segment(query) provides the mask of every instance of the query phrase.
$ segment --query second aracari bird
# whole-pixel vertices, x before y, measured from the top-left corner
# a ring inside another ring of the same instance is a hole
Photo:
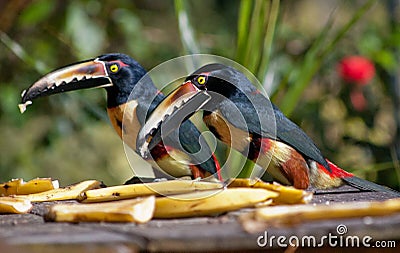
[[[30,87],[22,93],[22,102],[19,106],[22,114],[26,108],[36,98],[69,91],[90,88],[96,88],[105,87],[107,94],[107,110],[109,118],[116,132],[131,148],[135,151],[137,134],[144,123],[148,114],[163,100],[164,96],[152,82],[144,68],[128,55],[117,53],[102,55],[96,58],[66,66],[49,73],[37,81]],[[179,138],[182,146],[174,146],[174,140],[169,141],[167,146],[162,142],[156,144],[151,151],[152,158],[147,160],[152,166],[173,177],[207,178],[211,179],[216,178],[221,179],[218,162],[208,146],[199,142],[201,135],[198,129],[189,120],[179,127]],[[209,154],[208,159],[200,160],[190,154],[198,152],[202,147],[204,152]]]
[[[208,64],[197,70],[188,77],[184,83],[168,96],[163,103],[172,103],[168,100],[179,100],[178,94],[191,93],[193,98],[199,93],[206,93],[210,98],[195,109],[185,97],[187,103],[170,115],[164,115],[165,119],[162,124],[172,125],[185,120],[199,110],[203,110],[203,120],[212,133],[220,140],[229,146],[237,150],[262,167],[277,181],[286,185],[292,185],[297,188],[306,189],[311,185],[317,188],[323,189],[337,187],[345,183],[352,185],[362,190],[381,191],[389,192],[399,197],[399,192],[357,177],[341,169],[326,159],[308,135],[298,126],[290,120],[255,87],[243,73],[231,67],[221,64]],[[145,146],[152,147],[151,142],[156,141],[160,127],[153,133],[154,139],[149,139],[148,144],[140,135],[138,141],[141,147]],[[179,110],[187,110],[186,114],[182,114],[178,117]],[[168,135],[168,128],[163,134]]]

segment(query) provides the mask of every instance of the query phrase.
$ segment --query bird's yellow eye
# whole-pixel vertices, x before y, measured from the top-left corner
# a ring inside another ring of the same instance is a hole
[[[114,73],[118,72],[119,68],[120,67],[116,64],[114,64],[110,66],[110,71]]]
[[[204,85],[206,82],[206,77],[204,76],[200,76],[197,78],[197,82],[201,85]]]

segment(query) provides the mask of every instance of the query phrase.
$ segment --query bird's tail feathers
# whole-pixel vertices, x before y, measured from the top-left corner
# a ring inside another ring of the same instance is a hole
[[[400,192],[382,185],[377,184],[361,178],[354,176],[350,177],[342,178],[343,181],[349,185],[350,185],[363,191],[386,192],[385,193],[390,193],[394,197],[400,197]]]
[[[343,182],[360,190],[365,191],[383,192],[393,194],[397,196],[398,197],[400,197],[400,192],[397,191],[389,188],[385,186],[379,185],[375,183],[369,181],[355,176],[353,174],[343,170],[328,160],[327,161],[331,170],[330,176],[333,178],[338,178],[339,176]],[[323,166],[318,166],[320,169],[327,171]]]

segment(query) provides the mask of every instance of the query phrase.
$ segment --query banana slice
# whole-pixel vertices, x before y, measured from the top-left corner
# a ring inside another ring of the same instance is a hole
[[[104,203],[78,204],[57,204],[52,206],[46,217],[47,220],[62,222],[129,222],[144,223],[150,220],[153,216],[155,204],[155,197],[150,195],[149,197],[127,200],[116,201]]]
[[[101,182],[94,180],[87,180],[74,185],[68,186],[64,188],[60,188],[43,192],[33,194],[23,195],[19,196],[24,196],[32,202],[43,202],[47,201],[68,200],[74,200],[78,198],[82,192],[92,189],[99,188],[101,184]]]
[[[273,191],[279,193],[277,197],[273,199],[274,204],[302,204],[309,203],[313,197],[313,193],[302,190],[297,189],[293,187],[288,186],[284,186],[276,183],[268,183],[261,180],[257,178],[253,179],[237,178],[232,178],[228,183],[228,187],[244,187],[261,188]]]
[[[32,208],[33,207],[29,199],[23,197],[17,196],[11,196],[9,197],[0,197],[0,213],[10,213],[17,214],[28,213]]]
[[[154,217],[159,218],[169,218],[188,217],[208,215],[213,215],[235,210],[246,207],[253,207],[256,203],[264,202],[269,199],[277,197],[278,193],[264,189],[248,188],[229,188],[229,189],[202,191],[166,197],[161,197],[156,199],[156,207]]]
[[[115,186],[100,189],[85,191],[80,197],[81,202],[98,202],[116,200],[132,198],[149,195],[167,195],[185,193],[200,190],[220,189],[224,187],[223,183],[206,182],[202,181],[182,180],[169,180],[171,181],[166,181],[142,184],[138,184]]]
[[[36,178],[26,182],[22,179],[14,179],[4,183],[0,184],[0,196],[19,195],[23,195],[42,192],[50,190],[59,188],[58,180],[54,180],[54,181],[50,178]]]
[[[395,214],[400,212],[400,199],[393,199],[384,201],[341,203],[326,205],[303,205],[281,206],[265,207],[257,209],[254,213],[254,218],[258,223],[263,222],[270,224],[283,224],[290,225],[313,220],[330,219],[338,219],[371,216],[379,216]]]

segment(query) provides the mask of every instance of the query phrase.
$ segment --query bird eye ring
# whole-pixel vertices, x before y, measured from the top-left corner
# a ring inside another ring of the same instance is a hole
[[[119,66],[116,64],[114,64],[110,66],[110,71],[114,73],[118,72],[119,70]]]
[[[197,78],[197,82],[201,85],[204,85],[206,82],[206,77],[204,76],[200,76]]]

